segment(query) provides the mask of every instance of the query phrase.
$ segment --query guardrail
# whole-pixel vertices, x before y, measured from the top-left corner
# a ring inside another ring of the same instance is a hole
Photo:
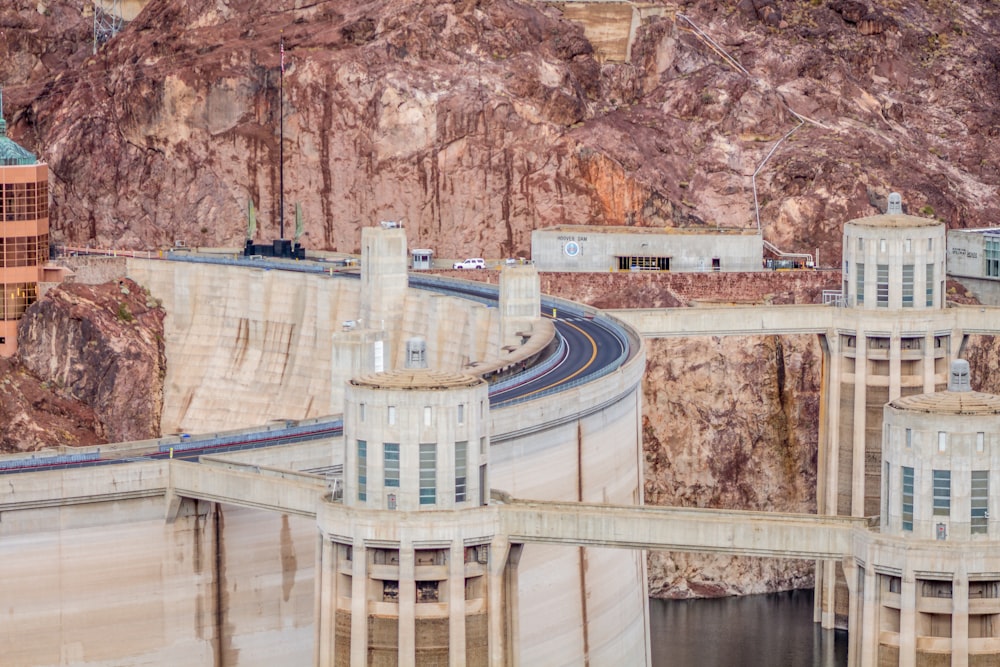
[[[0,460],[0,471],[15,470],[29,468],[53,466],[61,466],[65,467],[97,460],[100,458],[100,450],[93,452],[47,456],[37,456],[33,455],[27,458]]]
[[[322,433],[335,431],[343,428],[343,420],[339,418],[322,422],[291,425],[289,421],[282,427],[269,426],[263,430],[258,430],[251,434],[241,433],[222,436],[214,435],[210,436],[202,435],[190,436],[183,434],[177,436],[177,442],[160,444],[157,450],[161,453],[172,451],[183,452],[187,450],[223,447],[232,445],[236,449],[248,449],[270,445],[276,440],[281,440],[284,445],[314,439]]]

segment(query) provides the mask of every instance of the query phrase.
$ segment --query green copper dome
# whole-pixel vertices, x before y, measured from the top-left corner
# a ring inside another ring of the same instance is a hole
[[[35,155],[25,149],[9,138],[6,134],[6,122],[3,117],[2,112],[2,90],[0,90],[0,166],[9,166],[32,165],[37,163],[37,159]]]

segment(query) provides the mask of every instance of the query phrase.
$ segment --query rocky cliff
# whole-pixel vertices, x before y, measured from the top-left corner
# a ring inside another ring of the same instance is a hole
[[[132,281],[122,280],[96,286],[68,283],[53,289],[31,306],[19,324],[17,356],[0,367],[0,381],[4,386],[4,399],[0,407],[0,451],[29,451],[61,445],[70,446],[143,439],[158,437],[165,361],[163,338],[163,309]]]
[[[152,0],[126,30],[90,58],[79,3],[62,0],[15,0],[0,10],[0,78],[13,83],[5,94],[13,135],[44,157],[53,169],[53,237],[70,242],[149,248],[181,238],[192,244],[243,244],[247,198],[259,207],[262,241],[278,236],[279,132],[284,129],[286,236],[290,236],[292,202],[302,202],[307,247],[354,251],[362,226],[384,218],[404,219],[412,245],[444,256],[529,254],[530,230],[558,223],[756,226],[752,175],[776,147],[755,178],[765,238],[786,250],[814,252],[829,266],[839,263],[840,224],[846,219],[879,211],[889,190],[899,190],[910,212],[939,217],[954,227],[984,225],[996,218],[1000,53],[996,45],[1000,14],[992,3],[745,0],[737,4],[702,1],[649,3],[659,11],[638,12],[628,62],[606,61],[558,4],[510,0],[302,2],[288,0]],[[285,43],[283,78],[278,49]]]

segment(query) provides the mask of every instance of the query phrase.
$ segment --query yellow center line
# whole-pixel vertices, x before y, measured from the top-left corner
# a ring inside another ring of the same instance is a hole
[[[596,341],[585,331],[581,328],[563,319],[564,324],[577,330],[590,341],[593,350],[590,359],[580,368],[570,375],[557,382],[527,393],[520,396],[519,398],[524,398],[560,385],[569,381],[584,371],[591,366],[596,358],[597,352],[597,348]]]

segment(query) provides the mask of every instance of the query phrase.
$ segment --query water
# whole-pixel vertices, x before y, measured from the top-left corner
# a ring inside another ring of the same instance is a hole
[[[698,600],[666,600],[650,599],[650,618],[652,653],[652,667],[847,667],[847,633],[842,631],[822,630],[819,625],[812,622],[813,593],[810,589],[773,594]]]

